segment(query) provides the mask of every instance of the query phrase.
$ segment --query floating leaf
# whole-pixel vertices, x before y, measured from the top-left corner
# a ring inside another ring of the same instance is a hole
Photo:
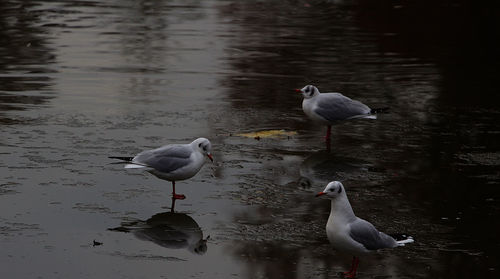
[[[298,133],[294,131],[278,130],[265,130],[263,131],[253,132],[238,134],[236,136],[259,139],[264,138],[270,138],[285,137],[292,136],[297,134]]]

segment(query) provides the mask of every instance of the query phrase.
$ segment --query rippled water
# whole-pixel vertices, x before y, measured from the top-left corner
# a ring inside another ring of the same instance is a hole
[[[498,46],[493,39],[495,21],[488,9],[465,1],[369,4],[346,1],[16,1],[0,1],[0,172],[0,278],[335,278],[350,265],[350,256],[335,252],[328,243],[324,230],[330,203],[313,197],[329,180],[342,180],[356,213],[386,232],[408,232],[415,237],[415,244],[361,258],[359,278],[449,278],[498,278],[499,248],[500,116],[497,78]],[[125,171],[106,156],[129,155],[168,143],[187,142],[201,135],[212,140],[216,162],[207,165],[193,178],[176,184],[188,199],[177,202],[171,213],[170,184],[151,175]],[[333,127],[332,153],[326,152],[323,142],[325,128],[310,122],[301,111],[301,98],[292,89],[312,83],[324,91],[338,91],[373,106],[391,106],[391,112],[374,121],[354,121]],[[236,134],[271,129],[297,131],[295,136],[254,140]]]

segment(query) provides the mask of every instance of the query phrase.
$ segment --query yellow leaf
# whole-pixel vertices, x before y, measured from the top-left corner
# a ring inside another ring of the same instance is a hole
[[[285,137],[295,135],[298,133],[294,131],[276,130],[267,130],[263,131],[253,132],[237,134],[236,136],[259,139],[264,138],[268,138]]]

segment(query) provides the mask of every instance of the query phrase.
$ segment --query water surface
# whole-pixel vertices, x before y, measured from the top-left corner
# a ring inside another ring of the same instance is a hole
[[[382,3],[373,5],[334,1],[1,1],[0,34],[4,41],[0,46],[0,211],[0,278],[336,278],[349,267],[351,257],[334,251],[328,243],[324,230],[330,203],[313,198],[331,179],[343,181],[356,214],[388,232],[409,232],[417,241],[411,245],[362,258],[358,277],[439,278],[498,277],[499,192],[500,132],[496,76],[498,49],[492,39],[494,20],[486,12],[488,8],[462,2],[407,4]],[[107,155],[129,155],[168,143],[187,142],[201,136],[211,139],[216,163],[208,164],[192,179],[176,183],[188,199],[175,202],[175,213],[171,213],[170,184],[146,173],[128,172],[111,162]],[[391,106],[391,113],[382,115],[375,121],[354,121],[334,126],[331,152],[326,152],[323,140],[325,128],[310,122],[301,111],[301,98],[292,89],[315,83],[322,92],[337,91],[375,107]],[[292,136],[256,140],[235,134],[280,128],[298,133]]]

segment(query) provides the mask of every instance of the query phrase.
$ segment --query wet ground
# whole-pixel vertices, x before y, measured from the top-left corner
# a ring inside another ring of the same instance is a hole
[[[417,240],[411,245],[361,258],[358,278],[499,278],[500,146],[498,59],[494,11],[467,1],[384,2],[372,5],[338,1],[10,1],[0,1],[0,171],[0,278],[340,278],[339,272],[349,269],[350,257],[330,249],[324,230],[330,207],[328,201],[313,198],[330,180],[342,180],[356,213],[386,232],[408,232]],[[216,163],[208,164],[193,178],[176,184],[187,199],[177,201],[171,213],[170,184],[149,174],[125,170],[106,156],[125,156],[168,143],[187,142],[201,136],[211,139]],[[323,91],[339,91],[374,107],[390,106],[391,112],[373,121],[354,121],[334,126],[331,152],[326,152],[323,140],[325,128],[308,121],[301,109],[301,97],[292,90],[313,83]],[[296,133],[289,136],[257,139],[235,136],[240,133],[282,129]]]

